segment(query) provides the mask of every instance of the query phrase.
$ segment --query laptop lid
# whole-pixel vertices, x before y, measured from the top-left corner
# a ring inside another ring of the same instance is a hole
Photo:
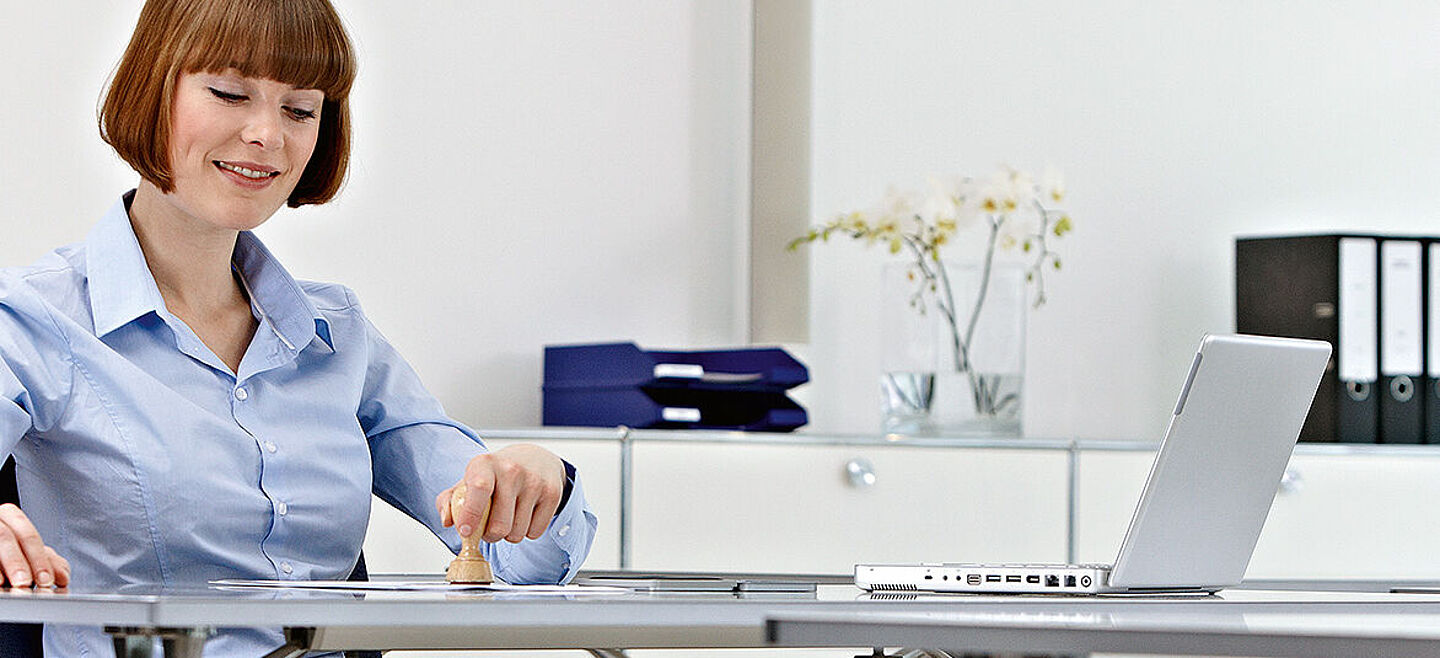
[[[1242,579],[1331,353],[1328,342],[1238,335],[1206,335],[1197,352],[1109,578],[1111,589],[1215,588],[1238,584]]]

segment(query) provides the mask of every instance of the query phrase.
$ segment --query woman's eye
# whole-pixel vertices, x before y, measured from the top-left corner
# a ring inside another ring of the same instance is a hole
[[[300,108],[291,107],[287,109],[293,119],[300,121],[307,121],[315,118],[317,113],[313,110],[308,110]]]
[[[229,93],[212,87],[208,90],[217,98],[224,101],[233,103],[243,101],[247,99],[246,95]]]

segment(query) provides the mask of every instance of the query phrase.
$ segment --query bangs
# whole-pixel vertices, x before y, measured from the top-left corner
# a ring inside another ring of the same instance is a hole
[[[327,101],[341,102],[347,98],[355,77],[356,67],[351,46],[341,23],[328,2],[308,2],[292,0],[203,0],[189,3],[196,14],[188,24],[189,34],[178,35],[181,46],[180,69],[185,72],[218,72],[232,68],[244,76],[271,79],[302,89],[317,89],[324,93]]]

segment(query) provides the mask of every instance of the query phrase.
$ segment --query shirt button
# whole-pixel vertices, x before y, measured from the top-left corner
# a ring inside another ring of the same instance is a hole
[[[293,569],[292,565],[288,562],[282,562],[281,569],[284,573],[288,575],[293,573]]]
[[[248,397],[248,393],[246,389],[242,388],[237,388],[234,392],[235,398],[240,401],[245,401]]]
[[[565,537],[568,533],[570,526],[565,524],[558,529],[557,534],[561,537]]]
[[[284,516],[288,513],[288,505],[284,502],[278,502],[277,508],[279,515]]]
[[[268,441],[264,444],[267,451],[271,453],[276,453],[278,449],[277,445],[272,442]]]

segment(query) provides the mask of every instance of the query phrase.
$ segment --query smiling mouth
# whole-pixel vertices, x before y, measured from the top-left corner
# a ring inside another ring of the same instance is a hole
[[[275,177],[280,175],[281,171],[259,171],[222,161],[212,161],[217,167],[223,170],[235,173],[246,178],[256,180],[263,180]]]

